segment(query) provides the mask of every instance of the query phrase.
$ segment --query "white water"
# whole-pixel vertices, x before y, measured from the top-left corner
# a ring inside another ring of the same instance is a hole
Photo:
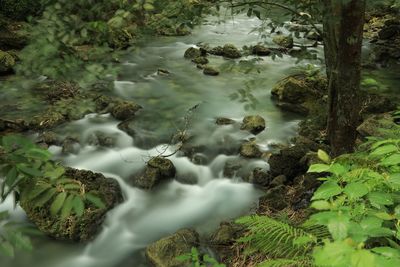
[[[235,68],[239,61],[229,61],[216,57],[210,57],[212,65],[220,67],[223,71],[219,77],[206,77],[189,61],[183,59],[183,53],[189,47],[201,41],[209,42],[212,46],[233,43],[238,46],[255,44],[260,41],[258,33],[247,33],[260,22],[246,18],[221,23],[210,23],[195,30],[193,35],[186,37],[155,38],[150,40],[138,51],[132,51],[127,54],[120,80],[115,82],[113,94],[122,98],[134,100],[144,107],[135,120],[137,135],[134,139],[116,127],[119,122],[106,115],[91,114],[80,120],[61,127],[57,132],[62,136],[76,136],[80,141],[75,154],[62,154],[61,147],[50,147],[52,152],[68,166],[102,172],[108,177],[117,179],[124,193],[125,201],[107,214],[101,233],[89,244],[72,244],[54,241],[47,238],[35,238],[35,249],[32,253],[20,252],[14,260],[0,258],[0,267],[75,267],[125,267],[149,266],[144,260],[142,250],[151,242],[185,227],[194,227],[202,234],[206,234],[217,228],[221,221],[233,219],[256,207],[260,192],[252,185],[236,179],[227,179],[222,176],[225,161],[239,157],[222,153],[223,149],[237,146],[238,142],[253,136],[246,132],[240,131],[238,126],[215,126],[214,117],[225,116],[240,121],[245,115],[260,114],[267,120],[267,129],[256,138],[263,150],[268,151],[271,143],[288,141],[295,131],[298,118],[284,114],[275,107],[270,99],[270,89],[277,81],[293,71],[295,60],[287,56],[272,62],[270,57],[256,64],[260,71],[246,74]],[[148,192],[132,187],[129,183],[129,178],[143,169],[147,160],[152,156],[173,151],[174,147],[166,148],[164,144],[172,133],[176,132],[177,125],[188,109],[198,103],[202,103],[193,116],[190,132],[194,137],[193,143],[207,147],[203,155],[209,159],[208,165],[197,165],[179,153],[170,158],[176,167],[178,179],[167,182]],[[253,93],[260,103],[255,110],[246,111],[241,103],[229,99],[229,95],[243,87],[252,81]],[[115,140],[113,147],[99,147],[90,143],[91,138],[97,131]],[[251,160],[247,166],[268,168],[268,164],[262,160]],[[171,73],[170,77],[155,76],[157,68],[167,68]],[[24,220],[23,211],[18,208],[12,213],[17,219]],[[0,205],[0,209],[12,209],[12,200],[8,200]],[[233,69],[225,69],[227,63],[233,65]],[[185,178],[195,183],[185,184]]]

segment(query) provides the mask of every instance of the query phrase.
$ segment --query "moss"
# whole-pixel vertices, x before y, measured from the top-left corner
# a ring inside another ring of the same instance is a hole
[[[223,48],[223,56],[227,58],[231,58],[233,59],[240,58],[242,56],[239,50],[234,45],[230,44],[225,44]]]
[[[132,43],[134,39],[133,35],[127,30],[125,29],[114,29],[109,32],[108,43],[112,48],[117,49],[125,49],[129,47]]]
[[[87,241],[92,239],[98,232],[108,210],[112,209],[118,203],[122,202],[122,195],[121,190],[116,180],[106,178],[101,174],[94,173],[90,171],[79,170],[68,168],[66,171],[66,176],[84,183],[86,192],[92,191],[97,193],[102,200],[106,207],[102,209],[97,208],[91,205],[86,206],[83,216],[79,217],[72,215],[65,220],[61,220],[57,217],[51,216],[49,210],[49,203],[42,207],[36,207],[32,205],[32,201],[28,200],[28,196],[30,191],[35,185],[31,182],[25,185],[22,190],[20,204],[25,211],[29,219],[37,226],[39,230],[53,238],[61,240],[82,241]]]
[[[13,56],[6,52],[4,52],[0,50],[0,74],[4,73],[8,73],[13,71],[13,67],[15,66],[15,60]]]
[[[40,0],[0,0],[0,12],[6,16],[7,16],[14,19],[20,20],[24,20],[30,15],[35,15],[40,9]]]
[[[273,38],[273,42],[278,45],[285,48],[293,48],[294,43],[293,38],[294,37],[282,35],[278,35],[274,37]]]

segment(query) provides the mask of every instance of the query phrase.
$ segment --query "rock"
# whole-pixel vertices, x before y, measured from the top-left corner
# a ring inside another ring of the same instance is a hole
[[[226,222],[222,222],[217,230],[212,234],[210,239],[210,243],[214,245],[229,245],[236,241],[238,231],[237,227],[235,227],[230,223]]]
[[[246,158],[260,158],[262,155],[262,151],[261,153],[259,146],[254,142],[256,141],[247,141],[240,146],[240,155]]]
[[[45,113],[40,115],[34,116],[32,120],[29,122],[29,126],[33,129],[50,129],[55,127],[66,121],[66,117],[58,111],[53,111],[49,110]]]
[[[309,150],[307,147],[301,145],[297,146],[289,147],[281,150],[277,153],[272,154],[268,162],[270,166],[270,173],[273,178],[280,175],[285,175],[288,179],[292,179],[300,173],[304,173],[307,169],[306,165],[300,163],[300,161],[303,157]]]
[[[216,69],[212,67],[206,66],[205,68],[204,66],[203,73],[206,75],[212,76],[216,76],[219,75],[219,71]]]
[[[307,33],[307,35],[306,33],[304,37],[307,39],[317,41],[323,41],[323,39],[321,35],[314,31],[311,31]]]
[[[193,59],[192,60],[193,63],[200,65],[205,65],[209,63],[209,61],[206,57],[202,56],[198,56],[200,57],[197,57]]]
[[[105,133],[100,131],[96,131],[95,133],[91,135],[88,141],[89,144],[98,146],[107,147],[114,147],[115,145],[116,140],[113,137],[109,136]]]
[[[255,135],[259,134],[261,132],[265,129],[265,121],[262,117],[258,115],[253,115],[255,116],[248,116],[244,117],[243,122],[240,129],[248,131]]]
[[[271,50],[268,48],[262,45],[258,45],[260,44],[256,45],[252,48],[252,53],[253,55],[262,56],[267,56],[271,54]]]
[[[157,71],[157,75],[164,76],[169,76],[170,74],[170,72],[169,71],[165,69],[159,68]]]
[[[192,247],[197,247],[199,243],[199,235],[194,230],[190,229],[182,229],[174,234],[161,239],[149,245],[146,249],[146,256],[149,261],[156,267],[186,267],[192,264],[191,260],[183,261],[179,261],[177,257],[191,252]]]
[[[387,139],[392,138],[398,138],[400,135],[400,126],[395,123],[391,114],[389,113],[380,114],[371,116],[364,121],[357,129],[357,130],[361,137],[365,138],[371,136],[375,137],[379,137]]]
[[[117,28],[119,29],[114,29],[109,32],[108,41],[108,43],[111,48],[118,49],[125,49],[129,47],[132,43],[134,39],[132,34],[126,29],[121,29]]]
[[[120,120],[126,120],[133,117],[137,111],[139,111],[142,107],[132,102],[125,101],[121,101],[116,103],[115,103],[111,111],[112,116],[117,119]]]
[[[286,176],[284,175],[280,175],[276,177],[272,179],[272,180],[269,185],[272,187],[280,186],[285,184],[287,180]]]
[[[362,114],[375,114],[389,112],[395,110],[397,106],[396,104],[398,100],[390,96],[386,96],[378,94],[368,93],[366,95],[362,97],[362,106],[363,106],[362,110]]]
[[[237,123],[233,120],[228,118],[220,117],[218,118],[217,118],[215,123],[218,125],[229,125]]]
[[[144,189],[152,189],[157,185],[164,180],[169,179],[175,177],[176,171],[175,167],[171,161],[165,158],[161,157],[154,157],[150,159],[144,171],[141,175],[135,176],[133,179],[133,184],[138,187]]]
[[[269,172],[261,168],[255,168],[251,174],[245,179],[247,182],[262,186],[266,186],[270,183],[271,179]]]
[[[68,137],[63,141],[62,148],[62,153],[67,154],[76,154],[79,150],[79,143],[77,139],[69,137]]]
[[[395,36],[399,34],[400,32],[400,26],[398,25],[390,25],[381,29],[378,33],[378,35],[379,39],[384,40],[390,39]]]
[[[292,36],[278,35],[277,35],[273,37],[273,42],[278,45],[282,47],[290,49],[291,47],[292,49],[294,45],[294,41]]]
[[[242,56],[239,50],[234,45],[230,44],[225,44],[223,48],[223,56],[227,58],[233,59],[240,58]]]
[[[38,138],[40,143],[41,142],[42,142],[48,145],[48,146],[53,145],[58,145],[60,143],[58,137],[56,133],[51,131],[46,131],[41,134],[40,134]]]
[[[13,67],[16,65],[14,57],[7,53],[0,50],[0,75],[9,73],[13,72]]]
[[[237,159],[236,157],[235,159],[231,159],[226,161],[223,171],[223,176],[229,178],[231,178],[241,176],[239,173],[244,166],[246,165],[247,161],[241,158]]]
[[[288,190],[287,190],[286,186],[282,185],[274,187],[268,190],[265,196],[263,196],[259,199],[260,204],[268,206],[271,209],[277,211],[282,210],[289,206],[289,204],[285,197]]]
[[[305,115],[312,113],[321,113],[322,107],[326,105],[324,97],[327,87],[327,82],[326,78],[321,76],[309,77],[302,74],[297,75],[293,75],[285,78],[276,84],[274,88],[271,91],[271,96],[277,101],[277,105],[284,110],[299,113]]]
[[[184,57],[188,59],[192,59],[202,56],[202,54],[200,50],[201,49],[193,48],[195,47],[191,47],[187,49],[184,54]]]
[[[215,47],[207,51],[210,53],[210,54],[218,56],[223,56],[224,54],[224,48],[222,46],[219,46]]]
[[[27,184],[22,186],[20,205],[25,211],[29,219],[37,226],[40,231],[49,236],[58,240],[81,241],[88,241],[94,238],[99,231],[104,220],[107,212],[123,200],[121,190],[116,180],[104,177],[102,174],[89,171],[66,168],[65,176],[78,181],[83,184],[86,192],[94,192],[102,201],[106,207],[101,209],[89,204],[85,207],[83,215],[80,218],[75,215],[70,215],[67,219],[63,220],[56,216],[51,216],[50,211],[50,207],[51,201],[46,204],[42,207],[34,207],[28,196],[32,190],[34,180],[29,180]]]

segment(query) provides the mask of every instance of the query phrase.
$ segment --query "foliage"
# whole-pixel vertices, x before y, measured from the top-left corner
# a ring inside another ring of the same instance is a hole
[[[196,247],[192,247],[191,252],[189,253],[178,256],[177,259],[182,262],[189,261],[192,263],[191,267],[225,267],[225,265],[223,264],[218,263],[215,259],[211,257],[207,254],[201,255]]]
[[[15,250],[19,249],[27,251],[31,251],[33,247],[30,239],[27,234],[32,232],[32,228],[28,226],[10,221],[9,215],[7,211],[2,211],[4,212],[0,212],[0,224],[2,231],[0,231],[0,254],[6,255],[13,258],[15,254]]]
[[[56,162],[51,161],[51,155],[48,151],[37,146],[29,140],[20,136],[14,135],[7,135],[0,138],[0,177],[1,187],[0,191],[1,201],[3,201],[12,193],[16,194],[15,201],[18,202],[20,196],[26,197],[36,207],[49,209],[51,215],[59,217],[60,220],[64,220],[71,215],[82,216],[85,209],[85,205],[92,205],[98,208],[105,208],[103,201],[92,192],[85,192],[85,185],[79,181],[69,177],[65,176],[65,168]],[[9,248],[8,255],[14,254],[10,252],[10,245],[5,245]],[[12,235],[12,231],[6,231],[7,235]]]

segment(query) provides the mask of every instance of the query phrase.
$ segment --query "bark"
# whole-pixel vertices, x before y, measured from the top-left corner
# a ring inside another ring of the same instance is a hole
[[[335,156],[353,151],[355,142],[357,135],[356,129],[359,123],[360,102],[359,97],[361,73],[361,49],[362,43],[365,8],[365,0],[352,0],[348,1],[324,0],[325,13],[324,26],[325,56],[327,68],[327,73],[329,81],[328,90],[328,124],[327,131],[333,154]]]

